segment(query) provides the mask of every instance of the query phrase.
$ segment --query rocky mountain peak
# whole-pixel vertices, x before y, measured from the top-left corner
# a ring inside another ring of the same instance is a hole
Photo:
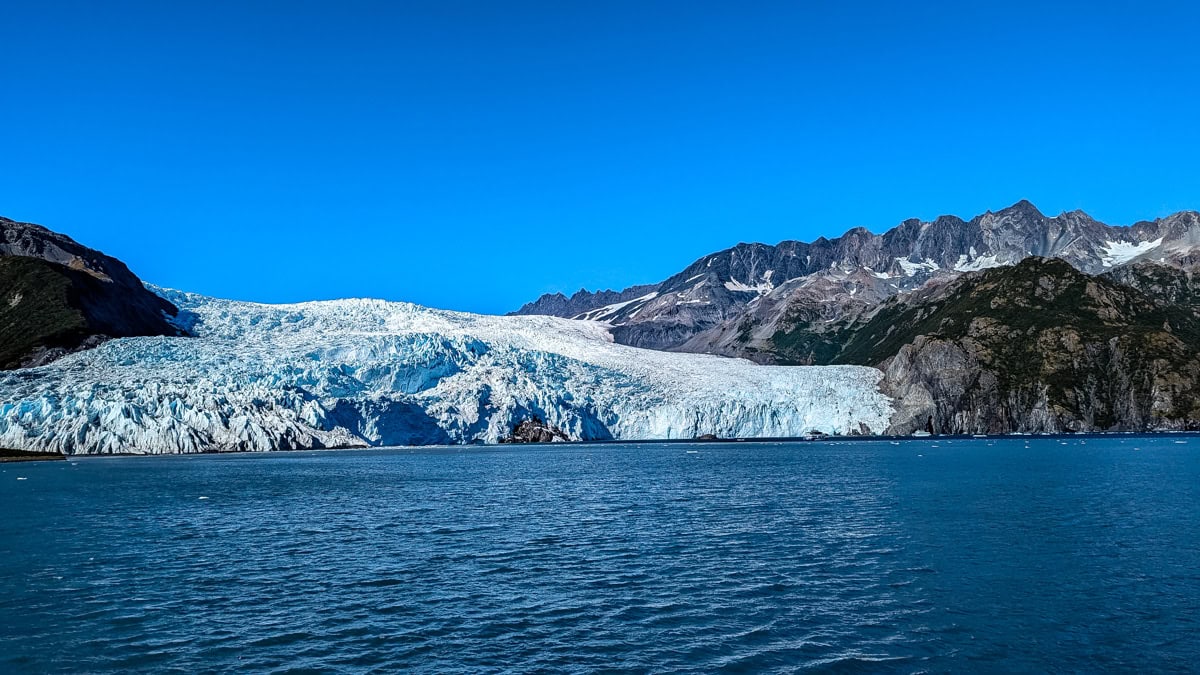
[[[1026,199],[1022,199],[1012,205],[997,212],[996,215],[1002,217],[1018,217],[1032,219],[1042,219],[1046,217],[1033,203]]]
[[[620,293],[586,295],[567,303],[548,295],[522,308],[518,313],[546,313],[611,322],[616,340],[637,346],[760,357],[768,346],[760,340],[792,317],[822,317],[826,321],[860,313],[863,309],[893,295],[911,292],[932,281],[940,283],[965,273],[1014,264],[1032,256],[1062,259],[1081,271],[1096,274],[1151,256],[1173,265],[1200,263],[1200,221],[1192,211],[1129,227],[1107,226],[1080,210],[1049,218],[1029,201],[1023,199],[1008,207],[966,220],[946,214],[929,221],[910,219],[877,236],[864,227],[853,227],[837,238],[818,237],[810,243],[788,239],[775,245],[745,243],[705,256],[659,284],[635,287]]]

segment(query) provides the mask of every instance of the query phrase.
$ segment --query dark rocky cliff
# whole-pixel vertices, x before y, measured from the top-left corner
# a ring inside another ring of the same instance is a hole
[[[0,369],[34,366],[46,363],[70,352],[95,346],[110,338],[183,334],[172,321],[179,313],[174,305],[146,289],[138,278],[121,262],[40,226],[0,218]]]
[[[1015,266],[981,271],[886,302],[868,317],[825,334],[835,345],[825,362],[871,365],[885,370],[884,389],[898,404],[890,432],[907,433],[931,426],[936,433],[977,433],[1200,429],[1200,318],[1194,308],[1157,299],[1107,277],[1086,275],[1060,259],[1030,258]]]
[[[501,439],[500,443],[539,443],[566,442],[571,440],[563,431],[545,422],[538,416],[534,416],[530,419],[526,419],[514,426],[512,434],[508,438]]]

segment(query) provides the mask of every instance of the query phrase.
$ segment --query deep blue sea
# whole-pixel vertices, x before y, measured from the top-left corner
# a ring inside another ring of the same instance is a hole
[[[85,458],[62,462],[0,464],[0,672],[477,672],[514,671],[739,672],[1194,671],[1200,668],[1200,436],[1157,437],[960,439],[808,443],[593,445],[276,453],[263,455]]]

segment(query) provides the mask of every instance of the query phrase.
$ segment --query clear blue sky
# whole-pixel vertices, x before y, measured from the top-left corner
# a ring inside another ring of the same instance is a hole
[[[147,281],[219,296],[275,302],[353,296],[383,297],[471,311],[504,312],[548,291],[621,286],[659,280],[706,253],[738,243],[834,236],[857,224],[879,233],[907,217],[968,216],[1027,198],[1049,213],[1078,208],[1118,225],[1200,206],[1200,13],[1186,4],[1080,2],[1047,9],[1039,3],[665,2],[215,2],[0,2],[0,215],[42,223],[123,259]]]

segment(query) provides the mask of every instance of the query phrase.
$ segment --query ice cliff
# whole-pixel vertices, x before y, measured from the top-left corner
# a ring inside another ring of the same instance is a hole
[[[346,300],[275,306],[229,301],[172,291],[159,291],[180,309],[180,318],[196,337],[120,338],[41,367],[0,373],[0,447],[80,453],[160,453],[448,443],[496,442],[533,414],[578,440],[689,438],[709,433],[724,437],[793,436],[816,430],[828,433],[882,432],[888,425],[893,406],[877,387],[881,372],[865,367],[768,367],[723,357],[651,351],[614,344],[605,325],[540,316],[480,316],[375,300]]]

